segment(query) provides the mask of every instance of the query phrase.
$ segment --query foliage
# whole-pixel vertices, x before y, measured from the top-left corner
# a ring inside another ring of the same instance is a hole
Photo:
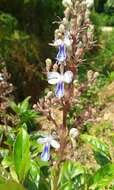
[[[31,94],[33,98],[36,97],[36,93],[38,93],[40,89],[36,88],[36,84],[38,84],[40,80],[43,76],[40,72],[42,65],[38,55],[39,49],[38,41],[34,36],[30,36],[24,32],[20,30],[19,29],[17,20],[9,14],[6,14],[2,12],[0,14],[0,44],[1,42],[0,51],[0,56],[6,63],[8,71],[12,74],[12,78],[13,84],[17,87],[15,91],[17,98],[22,99],[26,96]],[[29,88],[27,85],[28,81],[29,83]]]
[[[81,135],[81,137],[84,141],[92,146],[94,153],[94,157],[95,155],[96,161],[99,163],[97,164],[103,165],[108,164],[106,163],[111,162],[111,158],[110,156],[109,149],[108,145],[107,145],[99,140],[95,137],[89,135],[83,134],[85,135]]]
[[[29,152],[30,146],[29,137],[26,131],[22,128],[19,133],[16,139],[14,146],[14,163],[16,172],[18,176],[19,181],[22,182],[25,178],[27,174],[30,167],[30,150]]]
[[[47,173],[46,171],[46,167],[48,170],[47,163],[42,163],[36,156],[32,158],[32,154],[30,146],[32,146],[30,138],[25,129],[21,128],[23,129],[20,129],[18,134],[13,144],[12,149],[3,159],[2,157],[2,168],[8,172],[8,179],[6,179],[6,174],[4,179],[4,176],[0,175],[0,187],[5,188],[7,184],[10,184],[9,187],[17,188],[17,187],[21,189],[21,185],[16,185],[16,182],[12,182],[12,181],[23,182],[23,185],[29,190],[34,189],[34,190],[43,188],[44,189],[49,189],[49,187],[52,183],[50,180],[49,176],[50,172],[50,168]],[[97,188],[101,189],[110,187],[113,182],[114,176],[113,169],[114,171],[114,165],[110,161],[104,165],[100,164],[100,169],[99,167],[94,170],[92,168],[84,166],[81,164],[74,161],[67,161],[63,162],[65,163],[61,163],[60,168],[59,175],[57,183],[58,189],[63,190],[69,189],[74,189],[75,187],[80,190],[87,188],[88,189],[92,190],[96,190]],[[109,151],[108,147],[96,138],[92,136],[86,135],[82,135],[81,138],[85,141],[91,144],[92,144],[93,150],[94,151],[99,151],[100,154],[109,156],[108,150]],[[53,173],[56,172],[56,167],[53,166]],[[47,180],[45,182],[45,178],[46,176]],[[7,168],[9,168],[9,173],[7,169]],[[37,148],[37,153],[39,152]],[[54,178],[52,177],[51,181]],[[31,153],[31,158],[30,156]],[[96,160],[96,155],[95,158]]]
[[[106,5],[105,3],[105,8],[106,12],[113,14],[114,7],[114,3],[113,0],[107,0]]]
[[[71,55],[70,59],[75,61],[77,60],[76,64],[78,72],[76,70],[76,76],[71,84],[65,84],[65,95],[61,98],[55,98],[54,93],[48,90],[42,98],[33,106],[34,110],[30,107],[30,96],[25,98],[22,102],[18,103],[10,99],[6,99],[10,94],[11,91],[3,90],[3,97],[5,93],[5,102],[7,101],[7,113],[5,108],[3,112],[0,128],[0,189],[4,190],[8,188],[12,190],[75,190],[114,190],[114,157],[113,148],[114,142],[113,125],[108,123],[98,124],[97,118],[103,108],[104,104],[102,105],[98,98],[98,94],[102,89],[102,87],[114,81],[114,73],[112,72],[113,64],[113,31],[111,36],[104,33],[100,38],[100,42],[99,49],[96,48],[88,50],[93,42],[93,33],[89,31],[88,37],[92,37],[87,42],[83,42],[87,51],[84,57],[79,51],[76,55],[76,59]],[[34,75],[40,79],[40,70],[36,71],[36,67],[30,66],[37,64],[39,59],[36,52],[37,48],[35,42],[35,38],[31,43],[32,37],[18,28],[18,23],[16,19],[9,14],[1,12],[0,17],[1,34],[0,39],[2,45],[0,49],[1,55],[6,61],[9,70],[13,68],[15,69],[13,80],[16,79],[18,85],[22,77],[26,70],[25,80],[30,83]],[[26,0],[18,2],[20,4],[24,14],[29,16],[24,20],[21,26],[30,18],[31,11],[28,13],[29,7],[32,11],[39,10],[40,17],[33,22],[31,18],[33,25],[26,26],[26,30],[34,31],[34,24],[39,20],[41,28],[36,33],[42,30],[43,34],[52,33],[46,18],[46,14],[52,15],[50,8],[54,10],[60,5],[59,2],[49,0],[47,3],[43,1],[33,0]],[[60,71],[64,67],[55,63],[52,67],[51,59],[46,59],[46,71]],[[50,152],[49,156],[50,160],[45,162],[41,159],[46,147]],[[75,70],[71,62],[67,60],[68,64],[64,71],[69,68],[74,72]],[[83,58],[88,59],[90,66],[86,63],[80,65],[80,59],[83,62]],[[98,21],[97,13],[93,13],[97,25],[102,25]],[[36,120],[42,122],[37,130],[36,125]],[[21,15],[15,12],[19,8],[13,9],[18,19]],[[21,76],[17,80],[17,75],[20,67]],[[78,43],[74,50],[81,49]],[[85,29],[80,35],[80,41],[82,34],[87,34]],[[2,69],[2,77],[6,79]],[[65,75],[62,75],[62,79],[66,80]],[[17,0],[12,4],[17,5]],[[105,19],[102,17],[103,22],[106,23]],[[44,20],[40,23],[41,17]],[[40,16],[42,10],[45,11]],[[76,14],[80,14],[77,9]],[[37,14],[34,12],[35,19]],[[2,1],[1,6],[5,3]],[[0,99],[0,103],[4,101]],[[45,8],[41,9],[42,5]],[[9,84],[7,80],[4,81]],[[59,72],[59,77],[61,76]],[[48,30],[46,31],[47,26]],[[71,52],[70,50],[69,57]]]
[[[95,25],[96,24],[98,26],[103,27],[104,26],[108,26],[113,27],[114,25],[114,14],[113,13],[110,15],[103,12],[104,13],[100,13],[100,14],[94,11],[93,11],[91,15],[91,17]]]
[[[70,161],[66,161],[66,163],[65,161],[61,169],[59,179],[59,183],[58,181],[61,190],[69,189],[74,190],[76,186],[77,189],[83,189],[84,187],[85,182],[85,178],[86,172],[84,167],[79,164],[75,162]]]
[[[99,72],[100,74],[101,72],[101,80],[103,83],[103,79],[107,84],[106,79],[107,81],[108,77],[112,71],[113,69],[113,47],[114,49],[113,43],[114,31],[107,33],[107,30],[106,32],[102,32],[102,33],[99,38],[99,44],[98,48],[94,51],[94,55],[92,54],[87,54],[86,57],[91,63],[90,69],[95,70]],[[86,67],[87,69],[87,66]]]
[[[9,190],[13,190],[11,189],[16,190],[25,190],[24,186],[23,188],[22,185],[12,181],[7,181],[9,182],[3,183],[1,184],[0,182],[0,189],[4,190],[7,189],[7,186]]]
[[[17,104],[13,101],[9,101],[9,107],[13,110],[16,115],[15,116],[17,121],[18,122],[14,124],[18,126],[19,126],[23,124],[28,124],[26,125],[30,128],[27,130],[30,130],[34,127],[36,126],[33,124],[35,119],[36,118],[38,114],[32,110],[30,109],[30,105],[29,103],[30,97],[27,97],[27,98],[22,101],[22,102]]]

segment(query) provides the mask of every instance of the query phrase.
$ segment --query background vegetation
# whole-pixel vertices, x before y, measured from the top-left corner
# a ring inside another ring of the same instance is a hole
[[[35,112],[32,108],[31,103],[33,104],[38,98],[43,96],[44,90],[47,86],[44,74],[43,74],[45,62],[45,58],[50,57],[54,57],[54,50],[50,50],[48,43],[53,41],[53,32],[57,25],[51,23],[61,18],[63,9],[61,5],[61,0],[0,0],[0,65],[4,61],[8,72],[11,73],[11,78],[8,78],[9,86],[11,82],[14,87],[8,95],[5,95],[5,100],[0,94],[0,120],[0,190],[4,190],[8,187],[12,190],[24,190],[24,188],[31,190],[49,190],[53,185],[53,178],[55,175],[55,171],[50,167],[50,163],[44,163],[39,159],[39,155],[42,151],[43,147],[37,143],[37,139],[41,134],[40,127],[41,123],[39,122],[41,117],[39,113]],[[73,107],[67,119],[68,125],[72,125],[73,116],[74,112],[79,115],[83,110],[83,105],[87,102],[91,103],[97,107],[100,112],[96,117],[96,121],[93,123],[90,121],[84,124],[79,140],[77,142],[77,153],[79,156],[78,162],[70,161],[64,162],[61,168],[58,181],[58,190],[74,190],[75,186],[80,190],[114,190],[114,184],[114,120],[113,122],[114,114],[113,112],[114,104],[114,33],[113,29],[114,23],[114,2],[110,0],[95,0],[95,6],[92,11],[91,16],[92,21],[95,25],[95,38],[97,41],[97,45],[90,52],[85,55],[87,62],[79,68],[79,77],[81,82],[85,81],[87,71],[91,70],[99,72],[99,77],[96,84],[89,89],[81,98],[81,103],[77,107]],[[8,107],[4,103],[9,96],[10,96],[10,102],[8,98]],[[107,31],[104,27],[111,27],[111,30]],[[0,70],[3,74],[3,68],[1,65]],[[56,160],[55,156],[52,157]]]

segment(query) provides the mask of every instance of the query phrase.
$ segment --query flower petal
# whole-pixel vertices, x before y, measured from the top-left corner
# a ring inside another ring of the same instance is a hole
[[[71,46],[72,42],[71,44],[71,41],[67,35],[66,34],[64,41],[64,43],[66,46],[67,47]]]
[[[59,47],[59,51],[56,58],[58,62],[64,62],[66,59],[66,49],[64,44],[61,44]]]
[[[60,74],[57,72],[49,72],[47,75],[48,79],[48,83],[51,84],[57,84],[60,79]]]
[[[57,141],[53,139],[53,141],[52,139],[50,143],[53,148],[57,149],[61,148],[60,147],[59,141],[58,143]]]
[[[62,82],[58,82],[57,84],[55,93],[56,97],[60,98],[64,96],[64,83]]]
[[[73,78],[73,73],[70,71],[66,71],[64,74],[64,82],[68,83],[68,84],[72,82]]]
[[[45,137],[41,137],[43,138],[40,138],[36,141],[40,144],[44,144],[47,143],[48,139]]]
[[[45,145],[44,148],[44,149],[41,155],[41,159],[44,161],[48,161],[50,157],[50,144],[49,143]]]

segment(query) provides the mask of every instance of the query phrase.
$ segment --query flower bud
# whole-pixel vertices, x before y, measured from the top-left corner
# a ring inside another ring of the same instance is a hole
[[[62,3],[64,7],[72,7],[72,5],[73,5],[71,0],[63,0]]]
[[[34,104],[33,107],[33,109],[36,109],[37,108],[37,104]]]
[[[49,58],[48,58],[45,60],[46,64],[46,70],[49,71],[51,67],[52,63],[52,60]]]
[[[81,4],[82,8],[82,9],[86,9],[87,5],[85,0],[84,1],[83,0]],[[91,1],[92,0],[90,0],[90,1]]]
[[[60,40],[63,36],[62,32],[59,31],[58,36],[58,37]]]
[[[95,72],[93,78],[96,79],[99,75],[99,73],[97,72]]]
[[[87,8],[91,9],[92,8],[94,4],[94,0],[86,0],[86,2]]]
[[[53,70],[55,73],[58,69],[58,65],[55,63],[53,66]]]
[[[76,19],[74,18],[71,19],[71,24],[77,25],[76,24]]]
[[[52,65],[52,60],[49,58],[48,58],[44,61],[46,62],[46,66]]]
[[[75,9],[77,10],[79,7],[80,3],[81,2],[77,1],[75,3]]]
[[[78,15],[77,20],[77,25],[80,26],[81,26],[83,18],[82,19],[82,15]]]
[[[60,73],[63,74],[64,72],[64,64],[61,64],[60,67]]]
[[[68,24],[68,19],[64,17],[63,19],[63,23],[66,27]]]
[[[64,12],[65,17],[68,18],[70,15],[70,9],[71,8],[67,7]]]
[[[63,33],[65,32],[65,26],[62,24],[60,24],[59,29],[60,32]]]
[[[93,76],[93,71],[91,70],[90,69],[87,73],[87,78],[89,82],[92,78]]]
[[[50,106],[50,102],[51,103],[49,99],[48,98],[47,96],[45,100],[47,102],[44,102],[48,105],[46,106]]]
[[[79,132],[78,129],[74,128],[72,128],[71,130],[70,128],[69,136],[70,134],[70,138],[74,139],[78,137],[79,136]]]
[[[43,104],[44,103],[44,99],[42,98],[39,99],[40,104]]]
[[[55,39],[59,38],[58,37],[59,29],[56,29],[55,32]]]
[[[85,15],[85,19],[87,20],[89,18],[91,13],[90,10],[86,10]]]
[[[48,99],[49,98],[53,97],[53,92],[51,91],[50,90],[47,94]]]
[[[73,83],[75,87],[78,87],[79,85],[78,80],[74,80]]]

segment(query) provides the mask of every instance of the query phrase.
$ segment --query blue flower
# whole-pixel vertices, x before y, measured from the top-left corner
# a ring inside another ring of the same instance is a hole
[[[45,143],[44,149],[41,155],[41,159],[44,161],[48,161],[50,158],[50,144],[48,142],[46,145]]]
[[[48,75],[48,83],[51,84],[57,84],[56,87],[55,93],[56,97],[60,98],[64,96],[64,82],[68,84],[72,82],[73,77],[73,73],[71,71],[67,71],[63,74],[61,74],[57,72],[49,72]]]
[[[64,96],[64,83],[60,81],[59,83],[58,81],[55,92],[56,97],[60,98]]]
[[[63,43],[59,46],[59,50],[56,58],[59,63],[62,62],[64,62],[66,59],[66,49],[64,43]]]
[[[60,148],[60,144],[55,140],[54,139],[51,135],[46,135],[43,137],[38,139],[38,143],[40,144],[44,144],[44,148],[42,154],[41,155],[41,159],[44,161],[48,161],[50,158],[50,146],[52,146],[54,148],[59,149]]]

